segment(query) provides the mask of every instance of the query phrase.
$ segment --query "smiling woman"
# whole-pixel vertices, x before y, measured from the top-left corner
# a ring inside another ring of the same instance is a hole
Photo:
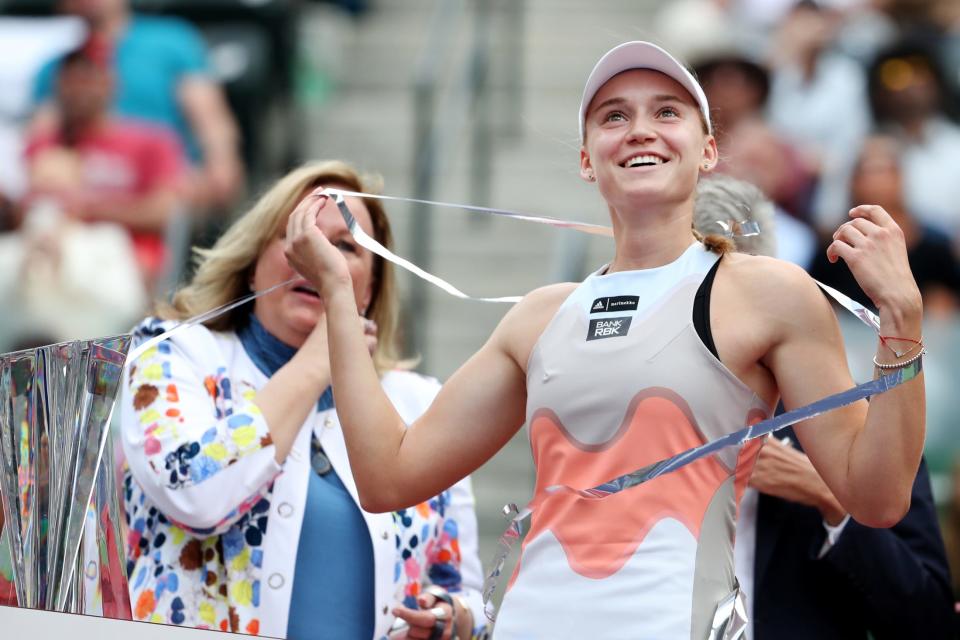
[[[467,478],[393,514],[373,514],[361,509],[339,422],[339,395],[330,386],[325,304],[310,281],[300,278],[284,257],[284,234],[292,209],[305,197],[316,206],[314,223],[340,257],[350,283],[354,321],[364,340],[364,357],[373,361],[382,389],[404,419],[411,422],[425,410],[440,387],[435,380],[407,372],[395,349],[397,305],[391,265],[358,246],[333,202],[307,195],[324,186],[371,193],[377,186],[342,162],[321,162],[299,168],[280,180],[208,250],[198,250],[197,274],[156,317],[145,320],[134,333],[138,341],[168,329],[172,321],[191,317],[249,293],[292,282],[204,326],[193,327],[145,352],[133,365],[122,399],[123,445],[130,467],[125,479],[125,505],[131,533],[128,542],[132,596],[136,619],[283,637],[382,638],[398,617],[411,627],[411,637],[457,633],[463,639],[484,635],[472,491]],[[383,245],[391,245],[390,226],[378,199],[346,199],[362,228]]]
[[[521,557],[494,629],[503,638],[705,639],[738,630],[734,602],[740,597],[731,559],[737,507],[760,443],[728,449],[601,500],[586,500],[575,492],[547,492],[554,484],[585,490],[767,417],[780,398],[788,410],[852,387],[836,319],[814,282],[797,267],[768,258],[723,253],[722,247],[697,242],[692,227],[696,183],[703,173],[712,171],[718,157],[705,96],[693,76],[665,51],[647,42],[630,42],[603,55],[588,78],[579,110],[581,177],[597,185],[614,225],[615,251],[611,261],[582,282],[552,285],[529,293],[505,316],[487,343],[450,378],[425,414],[408,427],[384,394],[357,323],[356,291],[348,259],[324,237],[322,201],[305,198],[287,221],[286,254],[299,273],[313,283],[325,307],[333,378],[361,503],[377,512],[417,503],[482,465],[526,423],[536,468],[533,514]],[[924,402],[922,375],[886,394],[812,419],[795,428],[808,456],[845,511],[870,526],[891,526],[905,513],[923,442]],[[881,330],[887,341],[918,342],[922,309],[899,228],[881,207],[854,208],[827,251],[832,261],[843,258],[880,311]],[[916,362],[880,343],[875,362],[886,371]]]

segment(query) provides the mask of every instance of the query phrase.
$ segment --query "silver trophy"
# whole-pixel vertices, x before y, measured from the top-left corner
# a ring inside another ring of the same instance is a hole
[[[121,380],[130,335],[82,341],[72,341],[0,355],[0,492],[4,520],[0,539],[6,542],[11,558],[13,583],[19,606],[55,611],[92,614],[131,619],[122,540],[122,531],[112,443],[108,435],[111,415]]]

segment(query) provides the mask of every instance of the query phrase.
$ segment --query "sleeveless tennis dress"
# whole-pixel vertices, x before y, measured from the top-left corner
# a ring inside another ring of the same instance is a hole
[[[562,484],[583,490],[766,418],[769,409],[711,353],[693,325],[694,301],[708,273],[712,276],[719,257],[695,243],[672,263],[655,269],[590,275],[562,304],[531,352],[527,374],[527,424],[536,471],[535,506],[518,565],[500,610],[494,632],[497,639],[703,640],[709,635],[719,603],[736,594],[733,557],[736,509],[761,443],[730,448],[646,483],[596,501],[565,493],[546,494],[545,487]]]

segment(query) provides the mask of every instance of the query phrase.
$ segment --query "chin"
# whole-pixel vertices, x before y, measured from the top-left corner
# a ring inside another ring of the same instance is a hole
[[[665,202],[669,200],[668,195],[663,188],[656,185],[650,184],[639,185],[634,184],[632,185],[625,185],[618,195],[617,199],[628,208],[644,207]]]
[[[290,325],[291,328],[299,333],[308,334],[313,331],[319,321],[319,314],[308,315],[302,314],[291,320]]]
[[[633,182],[622,186],[623,198],[629,202],[640,204],[667,203],[674,203],[683,201],[689,198],[696,188],[696,180],[691,181],[688,188],[685,184],[682,189],[677,182],[666,180],[649,180]]]
[[[314,329],[320,318],[321,312],[311,309],[298,308],[290,310],[281,317],[281,322],[289,331],[304,335],[308,334]]]

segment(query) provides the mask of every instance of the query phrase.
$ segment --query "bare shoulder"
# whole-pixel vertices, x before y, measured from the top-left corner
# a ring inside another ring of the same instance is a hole
[[[577,287],[580,283],[570,282],[563,282],[544,286],[533,290],[526,294],[517,304],[515,308],[518,312],[526,314],[532,312],[541,311],[546,307],[552,307],[553,313]]]
[[[578,283],[558,283],[538,288],[525,295],[503,318],[490,340],[504,350],[524,369],[530,352],[549,322],[563,303],[577,287]]]
[[[815,328],[823,322],[833,322],[833,314],[829,303],[815,282],[801,267],[785,261],[769,257],[735,253],[725,255],[715,286],[722,287],[727,298],[735,301],[740,308],[777,326],[792,326],[803,325],[809,328]]]
[[[770,286],[774,288],[780,288],[784,286],[804,286],[805,282],[815,286],[813,280],[801,267],[786,261],[766,256],[753,255],[742,253],[729,253],[724,256],[723,263],[723,269],[731,275],[735,275],[745,282],[752,281],[755,286]]]
[[[737,253],[730,253],[725,256],[721,268],[727,281],[738,289],[772,302],[777,301],[789,304],[799,296],[805,299],[811,296],[818,296],[818,288],[814,280],[798,265],[774,258]]]
[[[527,329],[534,329],[538,336],[562,304],[577,287],[578,283],[557,283],[535,289],[524,296],[505,316],[496,331],[505,331],[510,334],[521,332]]]

